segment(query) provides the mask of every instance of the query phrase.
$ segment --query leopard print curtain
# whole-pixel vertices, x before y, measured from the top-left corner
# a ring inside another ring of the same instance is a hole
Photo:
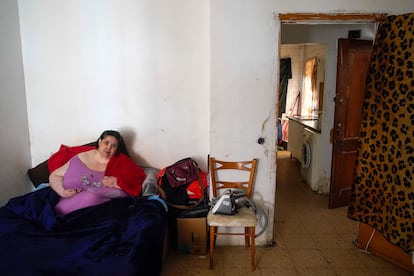
[[[384,235],[387,240],[408,252],[414,251],[414,13],[387,17],[380,23],[374,45],[366,83],[365,97],[363,106],[362,121],[358,152],[350,205],[348,209],[348,217],[355,220],[368,224]]]

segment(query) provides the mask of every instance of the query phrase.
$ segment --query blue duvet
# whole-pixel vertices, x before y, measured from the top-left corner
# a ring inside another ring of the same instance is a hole
[[[162,203],[157,200],[150,200],[143,197],[135,198],[120,198],[111,200],[100,205],[77,210],[63,217],[56,217],[54,207],[59,199],[58,195],[48,187],[10,200],[6,205],[0,208],[0,271],[2,275],[159,275],[161,270],[166,226],[166,211]]]

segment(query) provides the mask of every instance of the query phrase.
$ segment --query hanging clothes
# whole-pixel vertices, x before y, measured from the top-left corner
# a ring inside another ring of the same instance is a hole
[[[282,121],[282,114],[286,112],[286,104],[287,94],[288,82],[292,77],[291,62],[291,58],[284,58],[280,60],[280,77],[279,100],[279,108],[278,131],[278,145],[282,145],[282,141],[287,141],[288,137],[283,132],[283,128],[286,128],[287,120]]]
[[[409,253],[414,251],[414,13],[387,17],[380,23],[374,45],[367,77],[365,96],[362,113],[362,120],[351,199],[348,211],[348,217],[367,224],[379,231],[388,241]]]
[[[280,108],[279,109],[279,117],[281,117],[283,112],[284,114],[286,111],[286,102],[287,94],[288,80],[292,78],[291,62],[291,58],[284,58],[280,60],[280,81],[279,104]]]

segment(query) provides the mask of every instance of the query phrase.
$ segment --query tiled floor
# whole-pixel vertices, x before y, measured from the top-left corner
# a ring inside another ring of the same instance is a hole
[[[354,240],[357,224],[346,217],[346,207],[334,209],[328,209],[328,196],[315,194],[301,181],[299,168],[295,160],[290,158],[289,152],[278,152],[278,159],[276,203],[275,210],[275,225],[274,229],[275,247],[256,247],[256,255],[257,267],[255,272],[250,272],[250,250],[243,247],[216,247],[214,269],[210,271],[208,256],[182,255],[170,250],[166,258],[163,268],[162,276],[179,275],[239,275],[279,275],[283,276],[298,275],[314,276],[329,275],[347,275],[386,276],[411,275],[411,274],[375,256],[363,253],[353,245],[352,240]]]

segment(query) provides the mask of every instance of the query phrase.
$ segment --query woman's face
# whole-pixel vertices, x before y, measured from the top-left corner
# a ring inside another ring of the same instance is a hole
[[[110,158],[117,152],[118,145],[118,141],[115,137],[108,135],[103,138],[104,139],[99,140],[98,147],[98,151],[104,156],[109,159]]]

